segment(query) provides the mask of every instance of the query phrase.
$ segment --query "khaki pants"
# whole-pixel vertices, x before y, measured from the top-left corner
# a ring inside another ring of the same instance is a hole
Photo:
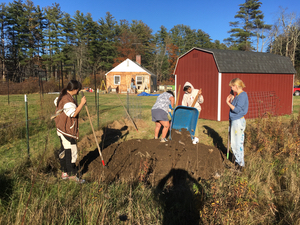
[[[198,135],[199,135],[198,126],[198,120],[197,123],[195,130],[194,136],[199,138]]]
[[[199,114],[197,121],[197,124],[195,129],[195,133],[194,136],[199,138],[198,135],[199,135],[198,126],[199,119],[201,110],[200,109]]]

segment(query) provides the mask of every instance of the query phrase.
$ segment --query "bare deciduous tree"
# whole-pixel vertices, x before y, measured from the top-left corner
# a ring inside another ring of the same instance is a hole
[[[295,55],[300,38],[300,20],[296,14],[294,13],[287,13],[285,9],[281,9],[278,19],[271,32],[269,36],[272,41],[271,42],[270,48],[270,52],[281,55],[284,55],[290,58],[294,66],[295,64]]]

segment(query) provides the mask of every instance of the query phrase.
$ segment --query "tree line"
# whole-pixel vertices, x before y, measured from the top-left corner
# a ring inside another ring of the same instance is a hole
[[[229,32],[231,36],[222,43],[218,40],[212,41],[209,35],[200,29],[192,29],[187,25],[177,25],[168,31],[163,25],[154,35],[151,28],[140,20],[129,21],[125,20],[116,21],[114,17],[108,11],[104,17],[95,21],[90,13],[84,14],[78,10],[73,16],[63,11],[58,3],[42,8],[35,6],[32,1],[15,0],[7,5],[3,3],[0,6],[0,33],[1,37],[0,48],[0,54],[2,77],[17,82],[23,81],[25,78],[39,76],[42,71],[43,76],[52,77],[58,74],[62,76],[73,76],[82,81],[92,74],[104,74],[127,58],[135,60],[136,55],[141,55],[142,63],[144,67],[157,75],[159,81],[169,80],[172,74],[178,57],[194,47],[204,48],[225,49],[249,51],[259,51],[258,46],[262,46],[268,40],[268,51],[277,54],[285,55],[291,58],[295,66],[299,66],[300,57],[299,48],[299,20],[291,19],[283,12],[278,18],[278,23],[274,25],[265,25],[263,13],[259,9],[262,3],[257,0],[246,0],[245,3],[239,5],[240,9],[235,17],[238,21],[229,23],[233,27]],[[252,42],[256,36],[256,49]]]

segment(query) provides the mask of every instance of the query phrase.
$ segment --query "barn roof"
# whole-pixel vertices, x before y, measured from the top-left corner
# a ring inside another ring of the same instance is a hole
[[[288,57],[277,55],[270,53],[254,52],[244,51],[226,50],[216,49],[212,49],[193,48],[189,52],[195,49],[213,54],[216,63],[218,68],[219,72],[224,73],[264,73],[287,74],[295,74],[296,72],[291,61]]]

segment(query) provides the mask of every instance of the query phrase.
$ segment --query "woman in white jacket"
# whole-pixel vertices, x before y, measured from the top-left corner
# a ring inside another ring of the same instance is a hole
[[[182,103],[183,106],[187,106],[191,107],[198,93],[199,95],[198,100],[197,100],[195,105],[194,106],[198,111],[200,116],[201,109],[201,105],[204,101],[204,99],[202,95],[202,89],[200,88],[199,90],[194,88],[192,84],[190,82],[186,82],[184,85],[183,90],[185,92],[183,96]],[[193,143],[195,144],[198,143],[198,128],[196,127]]]

